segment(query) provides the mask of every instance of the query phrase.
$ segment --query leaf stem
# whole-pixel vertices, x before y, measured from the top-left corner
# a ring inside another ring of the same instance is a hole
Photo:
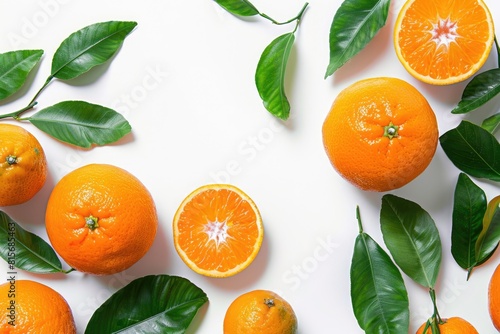
[[[434,288],[430,288],[429,291],[430,296],[433,304],[433,313],[432,317],[430,321],[431,333],[434,334],[440,334],[440,332],[439,325],[444,323],[440,315],[439,314],[437,306],[436,295]]]
[[[30,105],[37,102],[35,102],[36,100],[42,92],[50,83],[54,77],[51,74],[46,80],[44,84],[38,91],[35,95],[30,102]]]
[[[294,21],[297,21],[297,25],[300,20],[305,10],[309,4],[309,3],[306,2],[299,13],[293,18],[289,20],[283,22],[279,22],[275,20],[266,14],[264,13],[259,13],[260,16],[271,21],[273,24],[280,25],[284,25],[290,23]],[[295,27],[295,29],[294,32],[296,29]]]
[[[358,222],[359,234],[363,233],[363,229],[360,213],[359,206],[357,206],[356,209],[356,218]]]
[[[500,46],[498,42],[498,40],[495,34],[494,38],[494,42],[496,46],[497,50],[497,58],[498,66],[500,69]]]
[[[11,113],[0,115],[0,119],[8,118],[11,117],[17,120],[21,120],[20,118],[21,114],[22,114],[27,111],[32,109],[37,103],[32,101],[29,105],[21,109]]]

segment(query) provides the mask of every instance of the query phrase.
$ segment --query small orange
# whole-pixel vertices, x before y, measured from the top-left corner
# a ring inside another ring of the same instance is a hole
[[[0,182],[2,186],[0,188],[0,206],[7,206],[21,204],[33,198],[36,193],[38,193],[45,183],[47,175],[47,163],[44,151],[36,138],[29,132],[23,128],[16,125],[8,124],[0,124]]]
[[[408,72],[416,78],[424,82],[437,85],[445,85],[460,82],[472,76],[483,66],[489,56],[493,44],[495,32],[492,17],[485,3],[481,0],[463,0],[459,1],[451,0],[407,0],[400,11],[394,27],[394,45],[397,56]]]
[[[261,217],[257,207],[250,197],[237,187],[227,184],[211,184],[200,187],[187,196],[180,205],[173,219],[173,231],[175,247],[180,257],[191,269],[200,274],[212,277],[226,277],[234,275],[249,266],[259,252],[262,243],[264,231]]]
[[[382,77],[361,80],[344,89],[336,98],[323,124],[322,132],[325,151],[333,166],[342,177],[361,189],[382,192],[402,187],[422,173],[430,163],[436,150],[438,139],[438,129],[436,117],[425,97],[414,87],[401,79]]]
[[[152,245],[156,234],[158,222],[155,204],[151,195],[144,185],[132,174],[116,166],[104,164],[90,164],[77,169],[64,176],[55,186],[49,198],[46,211],[46,230],[51,243],[58,254],[73,268],[79,271],[96,275],[113,274],[127,269],[143,257]]]
[[[488,289],[488,295],[489,313],[492,321],[496,329],[500,331],[500,263],[496,268],[494,272],[491,277]]]
[[[72,312],[67,302],[58,292],[43,284],[29,280],[14,280],[0,285],[0,307],[2,311],[2,315],[0,318],[0,333],[9,334],[49,334],[60,333],[69,334],[76,333],[76,328]]]
[[[438,325],[440,334],[478,334],[478,332],[470,323],[463,319],[459,317],[452,317],[448,319],[442,319],[442,323]],[[423,334],[426,324],[425,322],[417,331],[416,334]],[[424,334],[432,334],[432,330],[428,327]]]
[[[243,294],[238,297],[231,303],[226,312],[223,324],[223,334],[292,334],[297,333],[298,323],[296,315],[290,304],[276,293],[266,290],[255,290]]]

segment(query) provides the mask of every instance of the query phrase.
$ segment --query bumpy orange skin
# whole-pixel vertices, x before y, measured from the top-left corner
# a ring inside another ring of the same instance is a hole
[[[396,78],[381,77],[361,80],[344,89],[336,98],[323,124],[322,132],[325,151],[333,166],[339,174],[354,185],[364,190],[383,192],[399,188],[407,184],[423,172],[431,162],[436,150],[438,139],[438,127],[435,115],[426,99],[416,88],[404,81]],[[391,138],[383,134],[387,127],[397,128],[397,135]]]
[[[298,323],[297,318],[290,304],[285,300],[274,292],[266,290],[254,290],[241,295],[234,300],[228,308],[225,315],[223,326],[223,334],[293,334],[297,333]]]
[[[2,310],[2,315],[0,318],[0,333],[7,334],[51,334],[58,333],[71,334],[76,333],[76,329],[73,316],[70,307],[64,298],[57,292],[51,288],[43,284],[29,280],[17,280],[13,286],[8,282],[0,285],[0,307]],[[10,324],[9,321],[15,321]]]
[[[488,299],[489,313],[492,321],[496,329],[500,332],[500,265],[498,265],[491,277],[488,290]]]
[[[151,195],[144,185],[133,175],[119,167],[103,164],[90,164],[75,170],[63,177],[55,186],[48,201],[46,213],[46,230],[51,243],[58,254],[73,268],[82,272],[98,275],[113,274],[127,269],[143,257],[150,248],[155,238],[158,222],[155,204]],[[97,227],[87,224],[92,222],[92,218],[97,219]]]
[[[493,44],[495,32],[492,16],[483,0],[463,0],[459,1],[451,0],[407,0],[401,9],[394,25],[394,45],[397,57],[408,72],[416,78],[427,83],[437,85],[447,85],[463,81],[475,74],[484,64],[488,58]]]
[[[0,124],[0,206],[10,206],[24,203],[33,198],[36,193],[38,193],[45,183],[47,175],[47,163],[44,151],[36,138],[29,132],[23,128],[16,125],[8,124]]]
[[[446,323],[438,325],[441,334],[478,334],[478,332],[470,323],[463,319],[459,317],[452,317],[448,319],[443,319]],[[424,334],[423,329],[424,330],[426,324],[425,323],[417,330],[416,334]],[[428,328],[425,333],[426,334],[432,334],[431,328]]]

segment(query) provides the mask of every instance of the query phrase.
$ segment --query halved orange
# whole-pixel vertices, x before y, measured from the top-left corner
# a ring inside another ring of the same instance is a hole
[[[250,197],[237,187],[227,184],[209,184],[196,189],[182,201],[173,219],[173,231],[175,247],[179,255],[186,265],[196,272],[209,277],[227,277],[237,274],[250,265],[257,255],[262,244],[264,231],[261,217],[258,208]]]
[[[400,11],[394,27],[394,45],[397,56],[408,72],[416,78],[429,84],[442,85],[452,84],[463,81],[475,74],[485,63],[490,53],[495,36],[493,20],[490,12],[483,0],[407,0]]]

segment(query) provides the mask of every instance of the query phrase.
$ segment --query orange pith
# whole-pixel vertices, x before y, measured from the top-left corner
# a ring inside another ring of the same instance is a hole
[[[224,184],[217,184],[213,185],[206,185],[197,189],[185,198],[179,207],[175,215],[173,225],[175,247],[183,261],[193,270],[204,275],[214,277],[225,277],[233,275],[245,269],[255,258],[260,248],[263,237],[263,229],[260,214],[254,202],[242,191],[235,186]]]
[[[460,82],[470,77],[480,69],[487,60],[494,41],[494,29],[492,17],[485,3],[481,0],[465,0],[461,1],[447,0],[442,1],[428,0],[408,0],[401,9],[395,24],[394,33],[394,45],[397,56],[409,73],[418,79],[424,82],[437,85],[445,85]]]
[[[43,186],[45,182],[47,174],[47,164],[44,152],[38,140],[29,132],[23,128],[16,125],[8,124],[0,124],[0,206],[7,206],[21,204],[31,199]]]
[[[414,179],[426,169],[434,155],[438,140],[438,129],[436,117],[426,99],[411,85],[401,79],[381,77],[361,80],[344,89],[336,98],[323,124],[322,132],[324,147],[328,157],[333,166],[341,176],[360,189],[381,192],[400,188]]]
[[[0,333],[5,334],[52,334],[57,333],[72,334],[76,333],[76,329],[73,316],[70,307],[64,298],[57,292],[51,288],[43,284],[29,280],[17,280],[14,287],[12,289],[9,282],[0,285],[0,306],[2,310],[2,315],[0,318]],[[13,300],[15,302],[13,311],[8,310]],[[9,324],[9,320],[14,322]]]
[[[441,334],[478,334],[478,331],[474,327],[474,326],[467,321],[462,318],[458,317],[452,317],[448,319],[443,319],[444,324],[439,324],[438,326]],[[424,329],[426,325],[425,323],[417,330],[416,334],[432,334],[432,331],[429,327],[424,333]]]
[[[64,176],[55,186],[48,201],[46,213],[46,227],[48,236],[56,252],[73,268],[79,271],[97,275],[114,274],[130,267],[146,254],[154,240],[158,224],[155,204],[149,192],[137,178],[128,172],[116,166],[103,164],[90,164],[77,169]]]

